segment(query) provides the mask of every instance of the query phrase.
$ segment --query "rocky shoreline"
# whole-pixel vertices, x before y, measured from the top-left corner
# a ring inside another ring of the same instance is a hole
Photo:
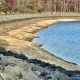
[[[52,65],[48,63],[42,62],[41,60],[33,59],[28,59],[28,57],[26,57],[26,56],[22,54],[18,55],[17,53],[14,53],[10,51],[6,51],[5,48],[0,48],[0,80],[80,80],[80,72],[78,71],[73,71],[67,70],[59,66]]]

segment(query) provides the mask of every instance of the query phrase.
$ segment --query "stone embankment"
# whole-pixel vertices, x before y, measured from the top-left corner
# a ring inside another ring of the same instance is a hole
[[[27,57],[22,54],[18,55],[17,53],[14,53],[10,51],[6,51],[4,48],[0,48],[0,80],[80,80],[80,72],[76,71],[69,71],[59,66],[55,66],[53,63],[53,65],[48,63],[42,62],[41,60],[33,59],[28,59],[28,57]]]

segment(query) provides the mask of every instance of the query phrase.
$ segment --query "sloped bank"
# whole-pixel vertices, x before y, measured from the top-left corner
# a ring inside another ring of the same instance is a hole
[[[50,53],[46,51],[41,49],[39,46],[42,46],[36,43],[31,42],[33,38],[37,37],[37,35],[33,34],[36,32],[40,30],[44,29],[48,27],[48,25],[50,25],[54,23],[62,21],[62,22],[65,21],[78,21],[74,19],[56,19],[58,20],[54,19],[34,19],[36,20],[31,20],[27,22],[28,21],[22,21],[15,24],[15,22],[14,22],[13,26],[10,22],[9,25],[5,25],[5,28],[4,25],[0,32],[2,31],[2,34],[1,32],[0,37],[1,41],[4,40],[1,44],[2,44],[5,42],[9,44],[5,45],[6,44],[2,45],[4,46],[7,48],[5,49],[9,51],[16,52],[18,54],[22,54],[26,56],[30,59],[37,59],[47,63],[54,64],[57,66],[60,66],[68,70],[73,70],[73,71],[77,70],[80,71],[80,67],[78,65],[71,63],[70,63],[59,58],[55,56],[50,54]],[[6,33],[6,35],[3,35],[3,33]],[[30,34],[30,38],[29,36]],[[35,47],[36,46],[38,47]]]
[[[55,66],[54,64],[52,65],[48,63],[42,62],[41,60],[33,59],[28,59],[28,57],[22,54],[19,55],[19,54],[11,52],[12,51],[6,51],[5,48],[1,48],[0,46],[0,80],[14,80],[12,79],[17,80],[15,79],[20,80],[80,80],[80,72],[78,71],[69,71],[59,66]]]

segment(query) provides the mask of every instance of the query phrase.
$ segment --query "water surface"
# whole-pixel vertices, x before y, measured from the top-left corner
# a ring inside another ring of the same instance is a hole
[[[57,23],[53,25],[49,26],[50,27],[46,29],[38,32],[36,34],[40,35],[39,36],[39,38],[34,39],[33,42],[38,42],[44,45],[41,47],[43,48],[55,55],[65,60],[76,63],[79,65],[80,65],[80,22],[60,22],[62,23]]]

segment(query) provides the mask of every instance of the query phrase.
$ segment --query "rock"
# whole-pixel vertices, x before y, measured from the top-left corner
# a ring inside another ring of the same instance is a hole
[[[0,76],[0,80],[3,80],[2,76],[1,78]]]
[[[33,41],[32,46],[39,47],[43,46],[42,45],[42,44],[34,42]]]
[[[51,80],[53,78],[49,75],[45,77],[45,80]]]
[[[48,63],[42,62],[41,60],[33,59],[29,59],[27,58],[23,59],[24,55],[23,54],[21,58],[20,55],[16,55],[20,57],[16,57],[12,55],[8,55],[13,52],[6,51],[6,50],[2,48],[0,52],[4,52],[8,54],[4,55],[0,54],[0,59],[1,57],[0,64],[0,79],[3,80],[79,80],[80,78],[80,74],[76,72],[70,72],[70,71],[68,72],[69,74],[67,74],[67,72],[68,71],[58,66],[53,65]],[[70,74],[73,74],[70,76],[68,75]],[[55,70],[53,69],[54,67],[55,69]]]

